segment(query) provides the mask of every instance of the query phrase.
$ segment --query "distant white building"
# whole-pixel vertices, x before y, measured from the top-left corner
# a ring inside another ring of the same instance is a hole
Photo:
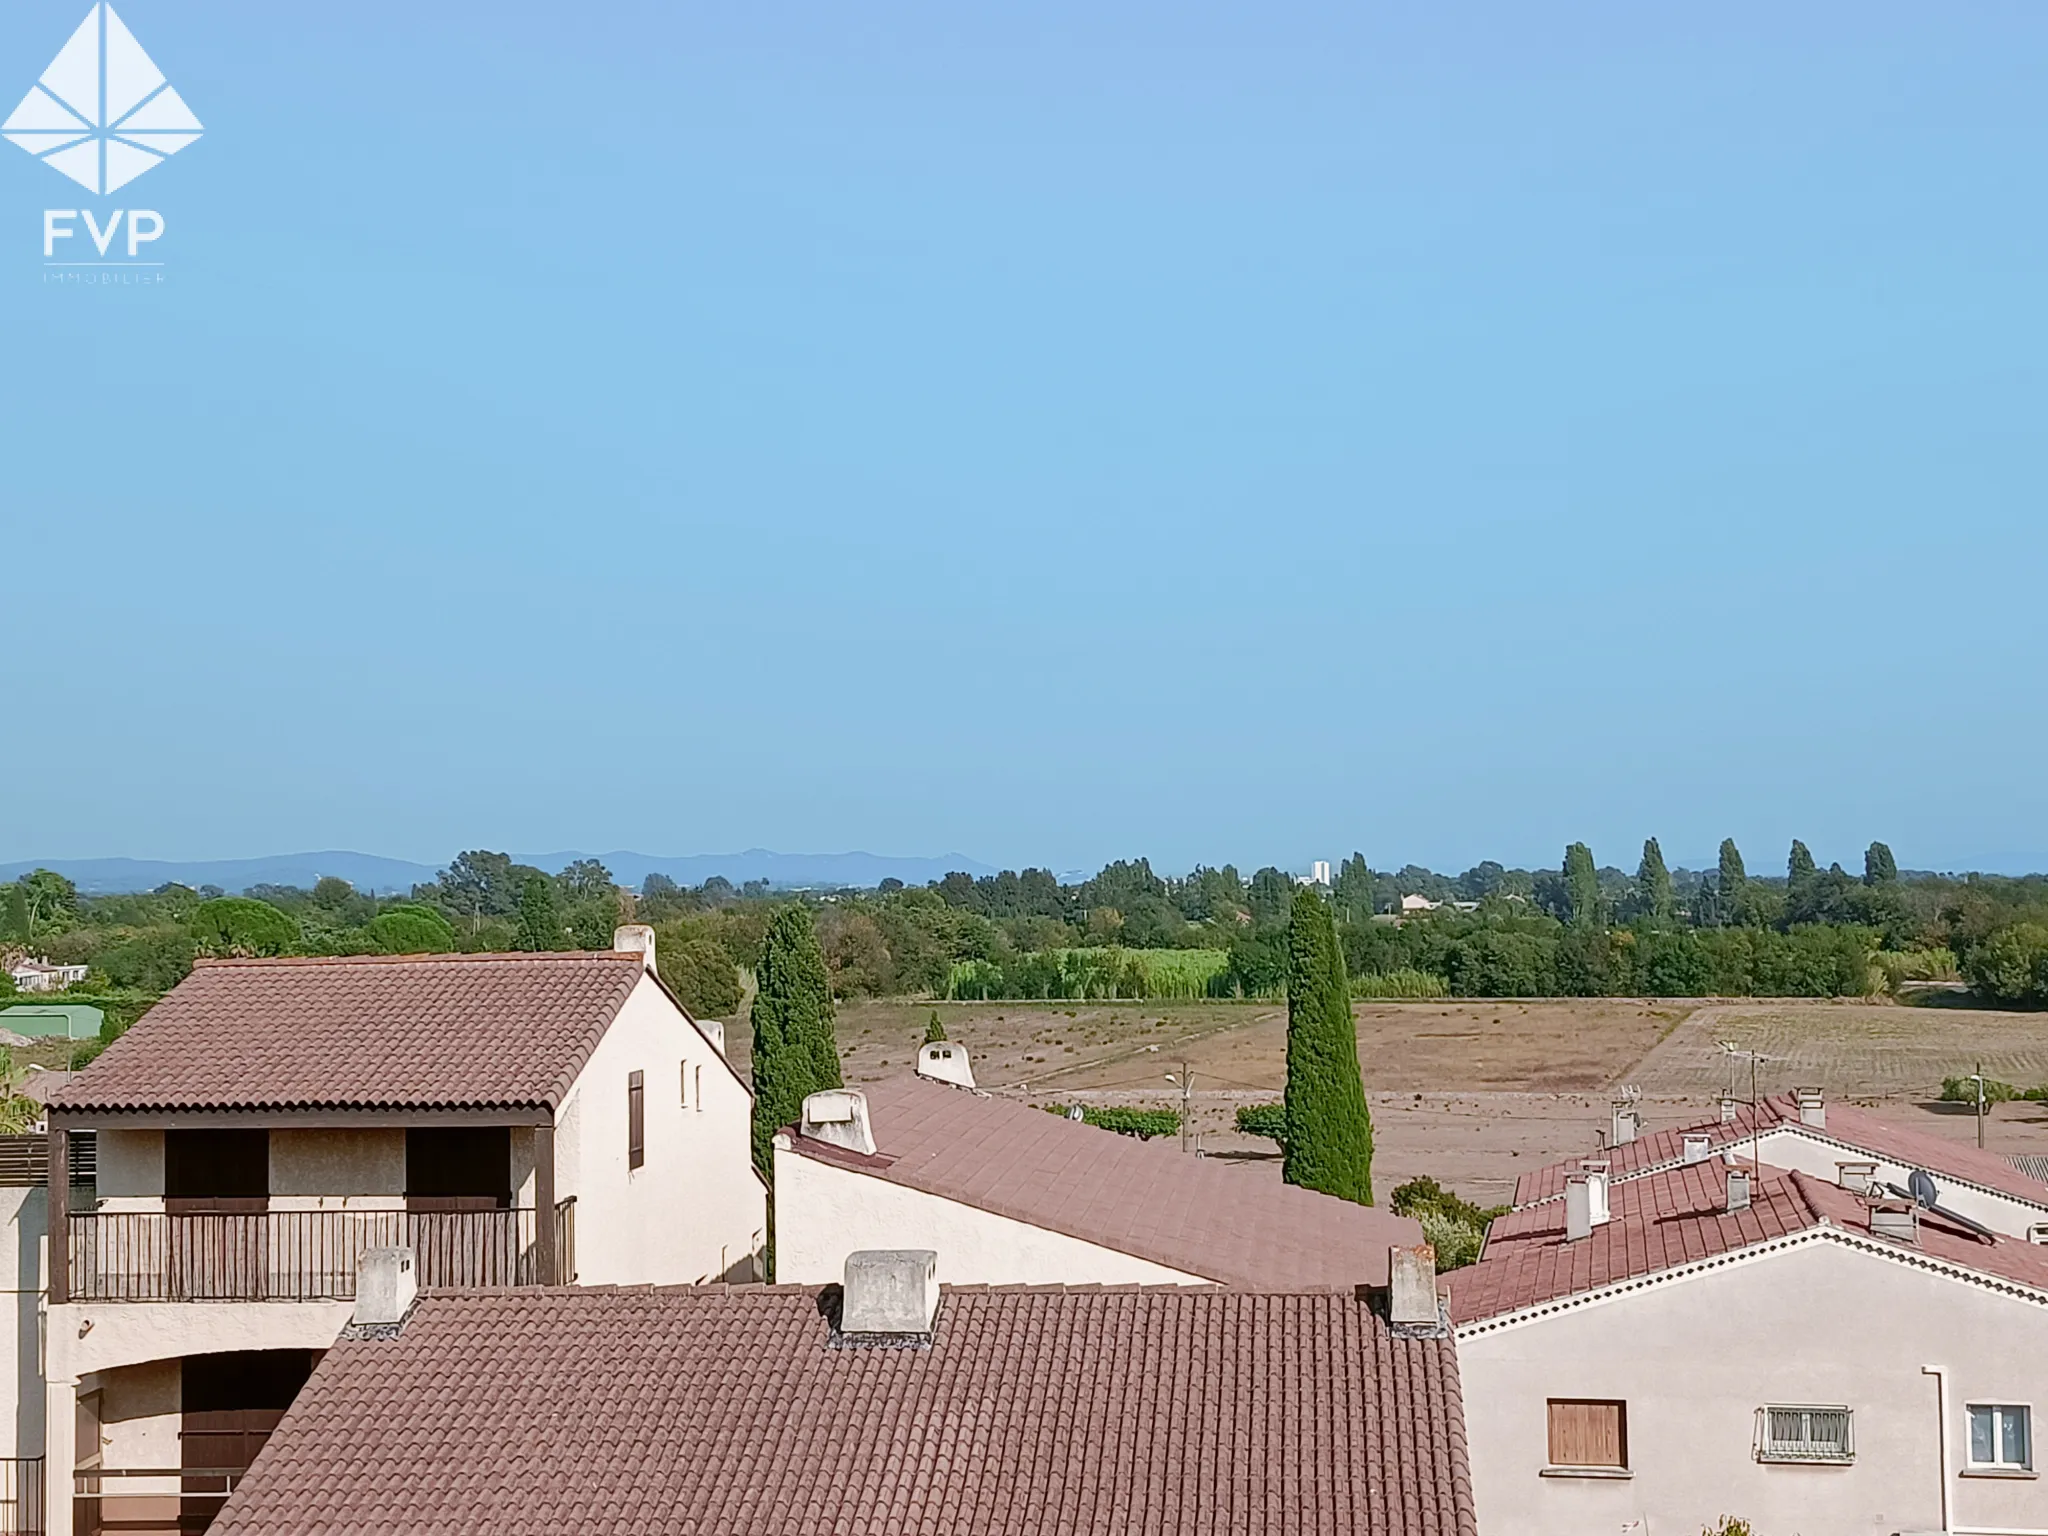
[[[89,968],[85,965],[56,965],[46,961],[24,958],[11,965],[9,972],[17,990],[24,993],[38,993],[58,991],[84,980]]]
[[[1404,894],[1400,899],[1400,910],[1403,915],[1408,914],[1426,912],[1437,910],[1443,903],[1415,893]]]
[[[1332,884],[1332,866],[1328,860],[1313,861],[1309,874],[1294,876],[1295,882],[1298,886],[1330,888]]]

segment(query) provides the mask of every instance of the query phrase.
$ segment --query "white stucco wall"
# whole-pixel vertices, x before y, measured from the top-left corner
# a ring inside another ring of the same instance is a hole
[[[1582,1536],[1645,1519],[1647,1532],[1691,1535],[1726,1513],[1749,1520],[1759,1532],[1822,1536],[1942,1530],[1942,1483],[1937,1435],[1948,1436],[1952,1528],[2048,1530],[2048,1482],[1960,1477],[1966,1446],[1964,1404],[1971,1400],[2033,1403],[2037,1438],[2048,1421],[2048,1303],[2003,1294],[1821,1238],[1494,1331],[1460,1330],[1459,1355],[1477,1513],[1484,1536]],[[1548,1398],[1625,1400],[1631,1477],[1623,1481],[1545,1477]],[[1757,1410],[1772,1405],[1845,1405],[1854,1411],[1855,1463],[1847,1466],[1759,1464],[1754,1455]],[[1922,1365],[1947,1369],[1949,1412],[1941,1424],[1935,1382]]]
[[[752,1261],[763,1240],[766,1220],[765,1192],[751,1164],[751,1095],[716,1050],[650,977],[635,988],[556,1114],[557,1198],[576,1196],[576,1277],[582,1284],[671,1283],[752,1278]],[[643,1071],[645,1084],[645,1164],[637,1170],[628,1168],[628,1076]],[[683,1072],[690,1078],[689,1104],[682,1103]]]
[[[7,1317],[0,1334],[0,1387],[0,1457],[32,1457],[42,1453],[43,1395],[41,1369],[42,1244],[46,1231],[47,1196],[42,1188],[0,1187],[0,1276],[4,1276]]]
[[[111,1369],[80,1381],[79,1395],[98,1390],[101,1465],[120,1468],[173,1467],[181,1465],[182,1393],[182,1361],[176,1358]],[[89,1461],[93,1453],[90,1446],[77,1447],[80,1462]]]
[[[919,1191],[778,1147],[775,1156],[777,1281],[804,1284],[836,1283],[842,1279],[847,1254],[864,1249],[916,1248],[936,1251],[941,1284],[1208,1284],[1202,1277],[958,1202]]]
[[[1915,1167],[1871,1153],[1849,1150],[1787,1126],[1764,1135],[1758,1154],[1766,1165],[1805,1173],[1832,1183],[1838,1182],[1838,1164],[1847,1161],[1876,1162],[1879,1180],[1904,1188]],[[1936,1171],[1932,1173],[1940,1193],[1941,1205],[1996,1231],[2024,1239],[2031,1225],[2048,1222],[2048,1209],[1994,1192],[1966,1187]]]

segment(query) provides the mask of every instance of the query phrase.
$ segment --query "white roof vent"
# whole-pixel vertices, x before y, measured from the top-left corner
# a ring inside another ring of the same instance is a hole
[[[1436,1255],[1434,1247],[1425,1243],[1414,1247],[1396,1246],[1389,1250],[1390,1291],[1388,1321],[1396,1326],[1434,1328],[1440,1323],[1436,1276]]]
[[[1605,1225],[1611,1218],[1610,1198],[1611,1176],[1611,1164],[1606,1160],[1582,1160],[1581,1170],[1586,1176],[1589,1199],[1589,1218],[1592,1226]]]
[[[1580,1172],[1568,1174],[1565,1189],[1566,1225],[1566,1242],[1576,1242],[1590,1237],[1593,1230],[1591,1181],[1589,1175]]]
[[[1917,1244],[1920,1207],[1914,1200],[1882,1199],[1872,1203],[1870,1207],[1870,1229],[1873,1235],[1906,1244]]]
[[[916,1062],[917,1075],[971,1089],[976,1086],[966,1048],[958,1043],[949,1041],[934,1041],[921,1045]]]
[[[804,1099],[799,1130],[804,1137],[869,1155],[875,1154],[877,1147],[872,1132],[865,1095],[857,1091],[840,1089],[811,1094]]]
[[[1879,1166],[1875,1161],[1850,1160],[1837,1162],[1838,1186],[1843,1190],[1859,1194],[1871,1193],[1876,1186]]]
[[[1683,1138],[1683,1149],[1682,1160],[1686,1165],[1705,1161],[1710,1157],[1712,1138],[1708,1133],[1686,1133]]]
[[[840,1335],[861,1342],[928,1341],[939,1301],[935,1250],[856,1250],[845,1260],[840,1325]]]
[[[1748,1209],[1752,1202],[1752,1189],[1750,1172],[1742,1169],[1729,1169],[1726,1175],[1726,1208],[1730,1213]]]
[[[2048,1245],[2048,1222],[2031,1224],[2027,1232],[2027,1239],[2029,1243],[2037,1245]]]
[[[1801,1125],[1824,1129],[1826,1125],[1825,1103],[1823,1089],[1810,1086],[1793,1089]]]

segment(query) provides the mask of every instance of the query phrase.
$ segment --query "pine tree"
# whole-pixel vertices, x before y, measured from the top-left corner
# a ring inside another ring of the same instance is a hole
[[[536,871],[525,878],[520,888],[517,910],[517,948],[523,951],[537,952],[554,950],[559,947],[563,927],[556,910],[553,881]]]
[[[1725,839],[1720,846],[1716,898],[1717,909],[1723,923],[1739,925],[1745,922],[1749,911],[1746,870],[1738,848],[1733,839]]]
[[[1868,886],[1876,886],[1896,881],[1898,876],[1896,861],[1889,847],[1884,842],[1873,842],[1866,851],[1863,883]]]
[[[1638,891],[1648,915],[1659,921],[1669,921],[1673,909],[1673,890],[1672,879],[1664,860],[1657,839],[1651,836],[1645,842],[1637,876]]]
[[[768,924],[751,1015],[753,1034],[753,1154],[763,1178],[772,1178],[773,1135],[799,1117],[805,1096],[843,1084],[836,1047],[833,1009],[826,966],[809,911],[794,903],[778,910]]]
[[[930,1014],[923,1042],[927,1044],[946,1041],[948,1037],[944,1024],[937,1010],[933,1009]]]
[[[1288,925],[1288,990],[1287,1081],[1283,1108],[1287,1133],[1283,1169],[1284,1181],[1362,1204],[1371,1204],[1372,1129],[1360,1069],[1344,959],[1330,910],[1312,890],[1305,888],[1295,895]]]
[[[1575,842],[1566,848],[1562,872],[1570,907],[1572,923],[1576,926],[1587,927],[1598,926],[1601,919],[1601,906],[1598,871],[1589,848],[1584,844]]]

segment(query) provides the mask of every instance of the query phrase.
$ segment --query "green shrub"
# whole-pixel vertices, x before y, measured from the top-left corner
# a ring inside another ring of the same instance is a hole
[[[1957,958],[1948,948],[1941,947],[1910,951],[1881,951],[1873,957],[1873,963],[1884,977],[1885,990],[1896,994],[1905,982],[1953,981],[1960,979]]]
[[[390,954],[448,953],[456,948],[456,938],[452,925],[434,908],[408,903],[393,906],[380,913],[365,926],[364,933],[379,952]]]
[[[1395,1214],[1420,1218],[1424,1212],[1433,1212],[1483,1229],[1495,1217],[1504,1213],[1509,1207],[1481,1207],[1442,1187],[1433,1177],[1419,1176],[1396,1188],[1390,1196],[1390,1205]]]
[[[273,956],[283,954],[299,942],[301,935],[298,923],[288,914],[267,902],[247,897],[222,897],[202,903],[194,911],[189,926],[194,941],[208,953],[244,956]]]
[[[1349,987],[1351,998],[1358,1000],[1390,1000],[1443,998],[1451,995],[1450,982],[1443,976],[1415,969],[1400,969],[1389,972],[1365,974],[1351,978]]]
[[[1062,948],[1024,953],[1003,964],[986,958],[961,961],[951,966],[945,991],[948,998],[971,1000],[1188,1000],[1227,994],[1231,954],[1221,950],[1131,949],[1109,946],[1098,948]]]
[[[1239,1106],[1235,1119],[1236,1128],[1240,1133],[1267,1138],[1284,1145],[1286,1133],[1286,1116],[1284,1103]]]
[[[1978,1085],[1972,1077],[1944,1077],[1940,1098],[1944,1102],[1975,1104],[1978,1098]],[[1983,1085],[1983,1101],[1988,1105],[2015,1101],[2027,1097],[2021,1090],[2009,1083],[1987,1078]]]
[[[699,937],[668,951],[657,947],[657,968],[663,980],[694,1016],[702,1018],[731,1018],[737,1013],[744,995],[738,971],[726,952],[716,943]]]
[[[1159,1136],[1178,1135],[1182,1119],[1177,1111],[1111,1106],[1083,1106],[1083,1123],[1105,1130],[1146,1140]],[[1069,1114],[1068,1106],[1046,1105],[1047,1112],[1064,1116]]]
[[[1485,1228],[1461,1221],[1437,1211],[1424,1211],[1417,1216],[1425,1237],[1435,1251],[1437,1269],[1439,1273],[1464,1267],[1476,1261],[1483,1247]]]
[[[928,1044],[946,1041],[948,1038],[944,1023],[936,1009],[932,1009],[924,1037],[924,1043]]]
[[[2000,930],[1972,948],[1963,964],[1963,973],[1972,990],[1988,1000],[2016,1004],[2048,1004],[2048,926],[2023,922]]]

